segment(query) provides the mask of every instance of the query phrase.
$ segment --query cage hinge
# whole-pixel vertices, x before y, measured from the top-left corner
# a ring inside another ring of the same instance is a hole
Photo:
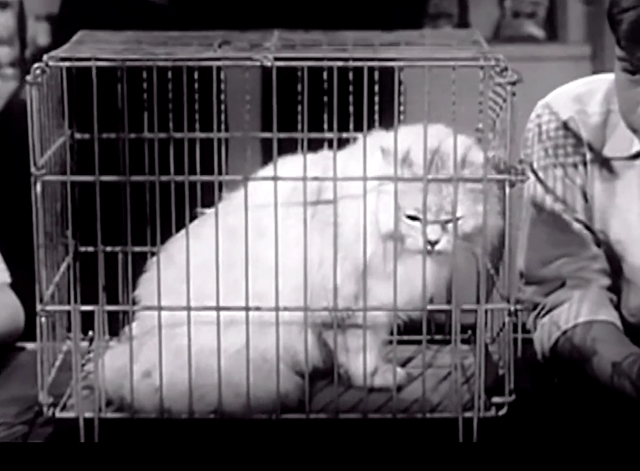
[[[31,173],[32,177],[39,178],[45,176],[47,172],[46,168],[42,165],[40,161],[31,164]]]
[[[519,184],[526,183],[529,177],[528,167],[521,163],[496,163],[496,169],[498,173],[506,176],[509,187],[512,188]]]
[[[26,83],[31,86],[36,85],[41,85],[43,77],[47,74],[48,70],[47,65],[43,62],[38,62],[33,65],[29,74],[25,78]]]
[[[516,69],[508,68],[496,82],[498,84],[502,85],[506,85],[512,88],[520,84],[524,81],[522,74],[518,71]]]
[[[505,85],[512,87],[523,82],[523,78],[522,73],[515,69],[511,67],[505,62],[502,60],[494,64],[494,84]]]

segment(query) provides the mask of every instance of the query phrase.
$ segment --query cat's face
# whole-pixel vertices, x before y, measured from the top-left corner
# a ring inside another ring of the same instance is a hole
[[[424,253],[433,255],[449,253],[453,250],[455,238],[464,243],[467,236],[471,235],[482,229],[482,206],[475,198],[477,188],[469,188],[469,184],[459,183],[456,202],[453,184],[445,182],[427,182],[426,184],[420,183],[407,183],[399,185],[398,198],[396,206],[396,217],[398,221],[398,229],[404,248],[410,251]]]
[[[399,147],[399,176],[420,177],[422,181],[397,181],[397,199],[393,183],[384,184],[380,192],[380,203],[381,231],[400,239],[402,246],[407,250],[435,255],[449,253],[453,250],[455,240],[459,243],[477,244],[484,231],[489,241],[494,240],[498,235],[503,223],[499,200],[498,187],[489,183],[485,189],[482,183],[460,181],[456,187],[452,181],[437,181],[425,179],[424,174],[443,177],[453,177],[454,139],[458,156],[458,173],[482,175],[482,151],[472,139],[462,135],[455,137],[450,129],[439,125],[432,125],[428,130],[427,162],[428,168],[424,171],[424,147],[421,126],[406,126]],[[384,161],[392,165],[396,154],[383,146],[381,153]]]

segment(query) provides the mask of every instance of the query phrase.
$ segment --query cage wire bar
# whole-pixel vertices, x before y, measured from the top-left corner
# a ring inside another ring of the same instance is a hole
[[[132,292],[143,267],[168,238],[186,226],[205,208],[216,205],[222,194],[253,178],[253,172],[280,155],[338,149],[375,128],[393,129],[404,123],[441,122],[477,138],[484,152],[500,170],[497,176],[484,175],[481,180],[499,185],[504,199],[505,231],[501,252],[494,260],[478,261],[475,277],[453,283],[447,300],[426,306],[419,326],[399,327],[390,332],[390,355],[416,375],[413,385],[392,392],[358,391],[341,384],[337,370],[319,386],[306,379],[304,404],[298,412],[273,412],[278,416],[391,416],[458,417],[461,435],[463,418],[472,418],[474,439],[480,418],[503,415],[513,398],[514,335],[517,317],[515,260],[518,185],[524,179],[512,147],[514,72],[473,30],[425,30],[393,32],[348,31],[162,32],[80,32],[65,46],[46,55],[28,75],[27,88],[37,290],[38,385],[40,402],[48,413],[61,417],[94,418],[97,433],[97,417],[126,417],[130,414],[112,409],[103,393],[98,375],[85,373],[101,363],[93,361],[141,307],[132,305]],[[304,188],[315,180],[309,176],[301,180]],[[225,307],[217,303],[217,316],[224,315]],[[450,182],[457,189],[462,177]],[[454,247],[458,224],[453,224]],[[459,192],[454,190],[454,211]],[[251,306],[258,311],[269,306]]]

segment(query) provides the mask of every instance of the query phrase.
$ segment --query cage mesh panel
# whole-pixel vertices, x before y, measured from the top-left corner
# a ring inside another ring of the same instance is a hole
[[[81,379],[80,365],[91,371],[93,349],[104,346],[129,320],[132,289],[145,263],[167,239],[195,218],[199,208],[213,206],[221,195],[225,175],[248,174],[278,154],[344,145],[365,130],[424,119],[446,122],[461,132],[477,135],[495,164],[503,169],[508,188],[518,181],[510,153],[512,73],[500,56],[492,55],[478,35],[467,32],[430,31],[393,33],[264,31],[251,33],[124,33],[83,32],[34,67],[28,82],[31,155],[34,190],[38,276],[39,341],[41,345],[39,378],[41,401],[56,406],[58,415],[120,415],[95,394],[95,383]],[[450,390],[452,356],[459,356],[464,414],[477,418],[501,413],[512,397],[512,306],[513,246],[511,199],[507,190],[506,212],[509,219],[504,244],[510,249],[496,266],[480,260],[490,292],[482,329],[475,320],[478,312],[462,312],[461,342],[475,338],[476,344],[451,347],[451,311],[431,315],[426,343],[424,325],[400,330],[395,354],[415,375],[417,379],[390,401],[390,393],[354,391],[339,385],[340,407],[336,406],[335,386],[330,379],[314,384],[308,414],[357,413],[383,413],[455,416],[461,411],[451,403]],[[424,369],[427,365],[433,387],[428,407],[423,401]],[[73,311],[83,342],[74,341],[70,324]],[[84,387],[83,399],[75,398],[70,384]],[[277,122],[277,146],[271,131],[274,118]],[[262,99],[249,96],[257,87],[262,90]],[[272,67],[276,67],[276,84],[272,83]]]

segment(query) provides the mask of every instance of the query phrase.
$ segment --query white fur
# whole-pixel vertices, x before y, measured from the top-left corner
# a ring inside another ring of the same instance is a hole
[[[217,207],[207,211],[173,237],[148,264],[137,285],[134,298],[139,306],[208,306],[208,311],[190,311],[191,323],[186,322],[187,310],[163,311],[159,327],[157,309],[142,310],[121,337],[102,357],[106,394],[113,402],[145,412],[158,413],[160,374],[162,372],[164,410],[180,414],[189,412],[189,360],[191,364],[193,411],[198,414],[211,413],[245,414],[250,411],[246,399],[250,388],[251,412],[273,412],[278,406],[295,407],[304,395],[304,374],[328,367],[331,354],[336,358],[345,376],[356,386],[390,388],[407,382],[407,372],[384,361],[383,344],[394,320],[393,245],[397,244],[397,309],[421,309],[430,296],[448,280],[448,266],[439,255],[427,256],[425,268],[421,244],[407,245],[408,237],[398,237],[394,222],[402,217],[394,205],[392,184],[369,181],[364,189],[362,181],[344,182],[308,181],[305,206],[303,186],[299,181],[252,181],[247,186],[225,195]],[[363,149],[366,143],[368,176],[393,175],[392,161],[396,144],[393,131],[376,130],[336,153],[337,177],[363,176]],[[400,172],[410,167],[422,171],[424,125],[400,126],[397,141]],[[303,155],[288,155],[257,171],[255,176],[292,176],[303,176]],[[333,152],[327,150],[306,155],[308,176],[333,176]],[[435,123],[427,128],[428,155],[451,152],[441,147],[453,137],[451,129]],[[378,306],[366,314],[366,326],[361,312],[336,313],[336,308],[361,308],[366,297],[368,306]],[[423,183],[408,192],[410,199],[422,200]],[[298,308],[294,312],[279,311],[276,329],[276,291],[279,308]],[[421,286],[421,269],[427,268],[428,287]],[[133,355],[133,398],[130,387],[130,355]],[[304,312],[304,306],[324,310],[320,312]],[[362,286],[366,262],[367,293]],[[162,340],[162,368],[157,364]],[[247,347],[247,313],[250,319],[249,339]],[[191,360],[187,334],[191,330]],[[251,366],[247,388],[247,363]],[[307,224],[306,237],[304,231],[305,207]],[[245,207],[249,225],[245,229]],[[216,219],[220,228],[216,238]],[[337,263],[334,277],[334,254]]]

